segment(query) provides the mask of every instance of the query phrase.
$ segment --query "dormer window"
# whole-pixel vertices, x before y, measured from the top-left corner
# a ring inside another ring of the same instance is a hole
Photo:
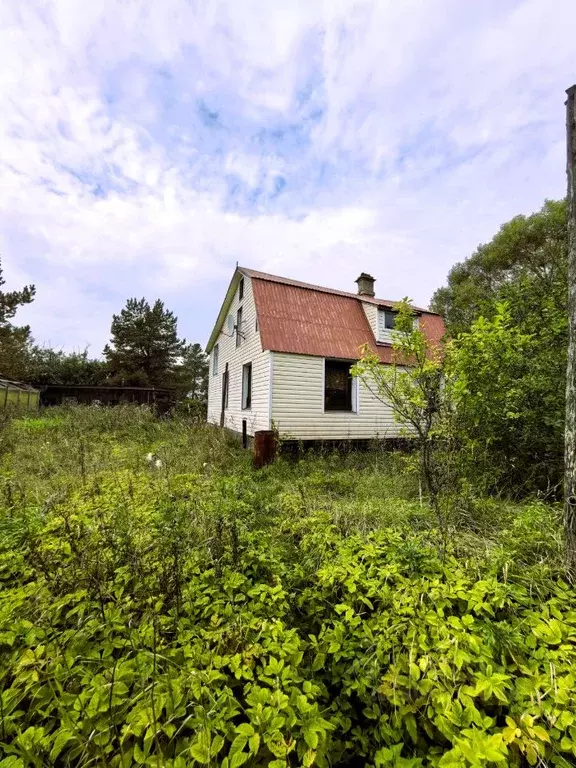
[[[378,329],[377,340],[380,342],[386,342],[391,343],[393,340],[393,332],[395,328],[395,324],[396,312],[388,309],[380,308],[378,311]]]
[[[388,330],[393,330],[395,326],[395,319],[396,313],[389,310],[381,310],[384,316],[384,328]]]

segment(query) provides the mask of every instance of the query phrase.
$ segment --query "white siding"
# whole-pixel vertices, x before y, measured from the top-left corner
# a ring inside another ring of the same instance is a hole
[[[324,358],[275,352],[272,359],[273,372],[272,383],[272,421],[284,439],[344,439],[389,438],[402,436],[402,426],[396,422],[391,408],[380,401],[361,383],[358,390],[358,413],[324,412]]]
[[[376,338],[378,342],[386,342],[392,344],[394,340],[394,330],[385,328],[385,311],[381,310],[377,310],[378,330]]]
[[[393,330],[385,328],[385,323],[384,312],[376,305],[365,302],[362,302],[363,309],[370,325],[374,333],[377,342],[384,343],[393,344],[395,339]],[[414,317],[414,326],[416,329],[419,325],[419,317]]]
[[[256,329],[256,313],[250,277],[244,276],[244,298],[239,302],[238,288],[228,312],[235,318],[238,308],[242,306],[244,339],[239,347],[236,346],[236,335],[229,336],[226,320],[216,342],[218,346],[218,372],[215,376],[213,372],[214,358],[214,348],[210,356],[210,373],[208,391],[208,421],[215,424],[220,424],[222,396],[222,377],[227,362],[229,371],[229,386],[228,407],[225,412],[225,427],[240,432],[242,431],[242,420],[246,418],[248,435],[253,435],[256,430],[270,429],[270,353],[262,350],[260,334]],[[242,410],[242,368],[244,364],[252,362],[252,394],[251,409]]]
[[[377,305],[367,302],[363,301],[362,304],[363,309],[369,323],[376,339],[378,338],[378,309]]]

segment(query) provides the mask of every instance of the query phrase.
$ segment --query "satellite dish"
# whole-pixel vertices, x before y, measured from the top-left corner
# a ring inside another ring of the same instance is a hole
[[[228,314],[227,322],[228,334],[233,335],[235,329],[235,325],[234,318],[232,314]]]

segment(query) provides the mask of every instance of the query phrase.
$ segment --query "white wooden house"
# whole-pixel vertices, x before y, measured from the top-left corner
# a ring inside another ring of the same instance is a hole
[[[259,430],[277,429],[282,438],[300,440],[346,440],[399,437],[401,431],[390,407],[383,403],[349,374],[350,365],[358,359],[360,347],[367,342],[385,364],[391,361],[394,302],[374,298],[374,278],[364,273],[357,279],[358,293],[349,293],[316,286],[239,267],[235,271],[206,349],[210,356],[208,399],[208,421],[240,433],[245,427],[248,436]],[[438,342],[445,332],[441,316],[415,307],[418,321],[432,341]]]

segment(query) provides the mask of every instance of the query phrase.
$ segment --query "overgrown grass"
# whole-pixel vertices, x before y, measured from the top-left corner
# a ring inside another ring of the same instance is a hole
[[[0,766],[213,766],[371,765],[396,766],[573,765],[576,758],[576,615],[574,590],[562,568],[559,510],[535,501],[521,505],[467,496],[456,505],[446,553],[434,519],[420,495],[412,457],[375,449],[361,454],[309,456],[301,460],[283,459],[256,473],[248,455],[218,430],[178,421],[157,421],[145,408],[56,408],[4,424],[1,438],[0,537],[0,748],[6,754]],[[151,452],[161,466],[145,458]]]

